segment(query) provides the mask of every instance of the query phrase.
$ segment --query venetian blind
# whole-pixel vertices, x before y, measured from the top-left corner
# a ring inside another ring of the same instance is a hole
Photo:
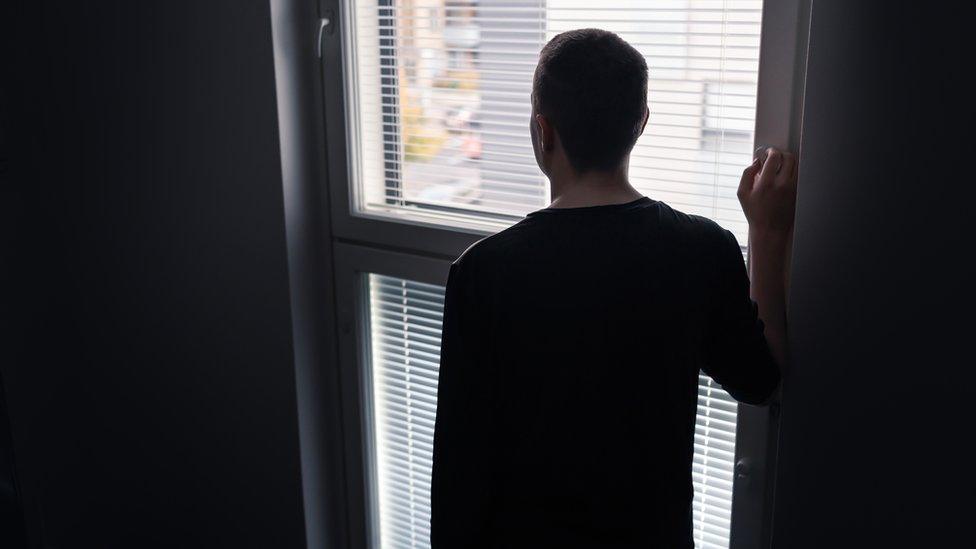
[[[645,55],[649,68],[649,124],[632,153],[630,175],[633,184],[643,193],[683,211],[713,218],[745,242],[746,226],[734,194],[742,168],[750,163],[753,139],[762,5],[762,0],[418,0],[352,0],[345,5],[346,65],[351,177],[356,208],[362,213],[455,226],[501,227],[548,203],[547,186],[534,161],[528,130],[532,76],[541,47],[560,31],[597,26],[617,33]]]
[[[371,274],[368,282],[370,367],[369,372],[372,400],[371,440],[374,451],[371,462],[374,494],[375,524],[380,528],[377,536],[381,549],[429,548],[430,483],[444,287],[391,277]],[[728,547],[729,537],[737,403],[707,376],[700,375],[698,389],[699,395],[693,467],[694,499],[694,534],[698,548]]]

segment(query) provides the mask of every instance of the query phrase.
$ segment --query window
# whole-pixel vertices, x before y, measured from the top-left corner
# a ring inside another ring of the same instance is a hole
[[[372,469],[375,519],[381,549],[429,548],[430,485],[444,287],[379,274],[368,274],[368,331],[370,358],[367,376],[372,407],[372,423],[368,428],[374,453],[370,459]],[[703,374],[699,382],[699,398],[693,470],[694,492],[694,535],[698,547],[729,547],[737,403]]]
[[[751,161],[758,75],[762,1],[754,0],[609,0],[597,8],[589,0],[356,0],[350,10],[352,36],[347,48],[348,104],[355,114],[349,129],[354,208],[358,213],[450,225],[497,229],[548,203],[546,182],[535,165],[527,128],[532,74],[542,45],[561,31],[595,25],[618,33],[646,56],[649,67],[649,123],[632,154],[630,177],[640,191],[686,212],[713,217],[745,243],[746,225],[734,194],[740,172]]]
[[[528,133],[530,81],[541,48],[553,35],[568,29],[595,26],[615,31],[645,54],[650,69],[649,94],[650,122],[632,154],[631,177],[638,190],[681,210],[714,218],[746,245],[746,226],[735,197],[736,184],[756,142],[787,146],[799,133],[794,90],[802,89],[803,40],[798,30],[809,13],[807,0],[604,0],[597,3],[587,0],[317,0],[327,16],[338,13],[340,23],[323,35],[322,61],[331,240],[335,263],[336,322],[340,329],[341,447],[345,454],[338,477],[346,489],[332,491],[335,506],[348,512],[349,547],[424,547],[427,543],[430,460],[444,286],[452,259],[485,234],[499,230],[549,202],[547,184],[535,164]],[[693,475],[695,486],[695,534],[698,546],[744,548],[768,545],[768,472],[773,458],[775,419],[768,409],[737,405],[704,375],[699,379],[699,402]]]

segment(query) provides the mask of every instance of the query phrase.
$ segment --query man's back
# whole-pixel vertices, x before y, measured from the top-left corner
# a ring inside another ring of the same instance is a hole
[[[452,266],[446,301],[434,462],[432,543],[447,547],[585,547],[691,547],[692,462],[699,369],[705,370],[739,400],[758,404],[766,400],[778,384],[780,373],[765,344],[740,250],[733,236],[709,220],[676,212],[663,203],[643,198],[623,204],[577,208],[549,208],[532,213],[519,223],[472,246]]]

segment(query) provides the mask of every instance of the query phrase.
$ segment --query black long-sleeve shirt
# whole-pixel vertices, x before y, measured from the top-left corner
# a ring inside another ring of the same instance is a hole
[[[452,264],[446,292],[433,458],[431,538],[434,548],[519,547],[692,547],[692,467],[699,369],[707,373],[741,403],[766,402],[779,383],[779,371],[767,348],[739,246],[733,235],[706,218],[687,215],[646,197],[625,204],[535,211],[515,225],[472,246]]]

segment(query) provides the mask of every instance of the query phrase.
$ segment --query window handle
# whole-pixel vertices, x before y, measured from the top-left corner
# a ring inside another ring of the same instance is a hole
[[[324,14],[320,19],[320,25],[317,36],[317,55],[320,60],[323,56],[323,38],[326,33],[331,34],[333,26],[332,22],[334,18],[332,10],[326,10]]]
[[[742,458],[736,462],[734,467],[735,479],[741,479],[743,484],[748,483],[751,471],[751,464],[749,458]]]

